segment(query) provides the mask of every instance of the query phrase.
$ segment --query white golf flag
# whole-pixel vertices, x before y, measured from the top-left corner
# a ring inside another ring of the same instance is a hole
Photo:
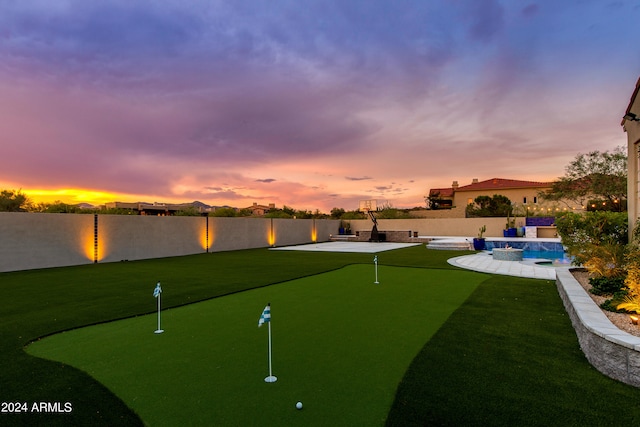
[[[264,309],[261,315],[258,323],[258,327],[262,326],[265,322],[270,322],[270,302]]]
[[[154,290],[153,295],[156,298],[160,297],[159,296],[162,292],[161,285],[160,287],[160,282],[158,282]]]

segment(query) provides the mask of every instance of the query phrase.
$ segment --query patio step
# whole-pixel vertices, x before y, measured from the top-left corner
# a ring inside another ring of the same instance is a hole
[[[459,238],[455,239],[436,239],[432,240],[425,246],[429,249],[442,250],[473,250],[473,245],[472,241],[466,239]]]

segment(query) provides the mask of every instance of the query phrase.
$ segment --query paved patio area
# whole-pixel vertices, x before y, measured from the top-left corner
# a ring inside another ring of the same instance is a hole
[[[276,247],[270,248],[270,250],[288,250],[309,251],[332,252],[349,252],[374,253],[403,248],[411,246],[421,245],[421,243],[402,243],[380,242],[373,243],[365,242],[334,241],[332,242],[317,243],[311,244],[290,246]]]
[[[470,255],[455,257],[448,260],[449,264],[462,268],[486,273],[506,275],[531,278],[549,280],[556,280],[556,269],[560,268],[564,269],[568,269],[569,265],[560,267],[546,266],[536,264],[536,261],[542,260],[527,259],[520,261],[500,261],[494,260],[490,254],[484,252]]]
[[[475,254],[453,257],[448,260],[449,264],[462,268],[480,272],[548,280],[556,280],[556,268],[568,269],[569,266],[558,267],[538,265],[534,259],[526,259],[522,261],[497,261],[489,254],[485,252]],[[334,252],[346,252],[377,253],[411,246],[422,245],[421,243],[399,243],[381,242],[377,243],[361,242],[333,241],[303,245],[287,246],[270,248],[270,250],[288,250]]]

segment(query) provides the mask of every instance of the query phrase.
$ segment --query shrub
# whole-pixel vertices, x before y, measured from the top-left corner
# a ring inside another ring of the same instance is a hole
[[[625,265],[625,261],[627,249],[626,245],[607,242],[597,245],[591,245],[583,249],[585,255],[589,257],[583,264],[590,274],[599,277],[615,279],[619,279],[623,282],[626,274]]]
[[[626,213],[606,212],[589,212],[584,214],[568,213],[560,215],[556,218],[556,226],[569,255],[573,256],[573,263],[577,265],[584,265],[594,276],[613,277],[625,276],[625,268],[628,238],[628,221]]]
[[[608,311],[619,313],[625,313],[631,311],[636,311],[623,307],[623,306],[628,297],[627,290],[623,289],[624,290],[614,293],[612,298],[607,300],[600,305],[601,308]]]
[[[465,210],[466,214],[466,217],[504,217],[512,215],[512,208],[510,199],[502,195],[494,194],[493,197],[485,196],[479,196],[474,199],[474,203],[467,205]]]
[[[588,280],[592,287],[590,290],[590,292],[596,295],[612,295],[617,292],[621,291],[625,286],[625,277],[592,277]]]
[[[628,293],[623,300],[617,307],[618,308],[638,313],[640,313],[640,238],[639,227],[635,227],[633,235],[633,240],[628,246],[628,250],[626,255],[627,269],[627,276],[625,280],[625,285],[628,290]]]

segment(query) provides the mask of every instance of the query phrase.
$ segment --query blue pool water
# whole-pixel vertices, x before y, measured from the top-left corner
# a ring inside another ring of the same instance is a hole
[[[496,241],[488,240],[486,242],[486,250],[490,251],[496,248],[505,248],[507,245],[512,248],[519,249],[523,249],[523,258],[534,259],[543,259],[552,261],[555,264],[570,264],[571,260],[565,252],[563,246],[560,242],[536,241],[508,240],[510,241],[500,240]]]
[[[526,251],[526,249],[523,253],[523,258],[545,259],[562,264],[570,264],[571,260],[568,256],[564,251]]]

